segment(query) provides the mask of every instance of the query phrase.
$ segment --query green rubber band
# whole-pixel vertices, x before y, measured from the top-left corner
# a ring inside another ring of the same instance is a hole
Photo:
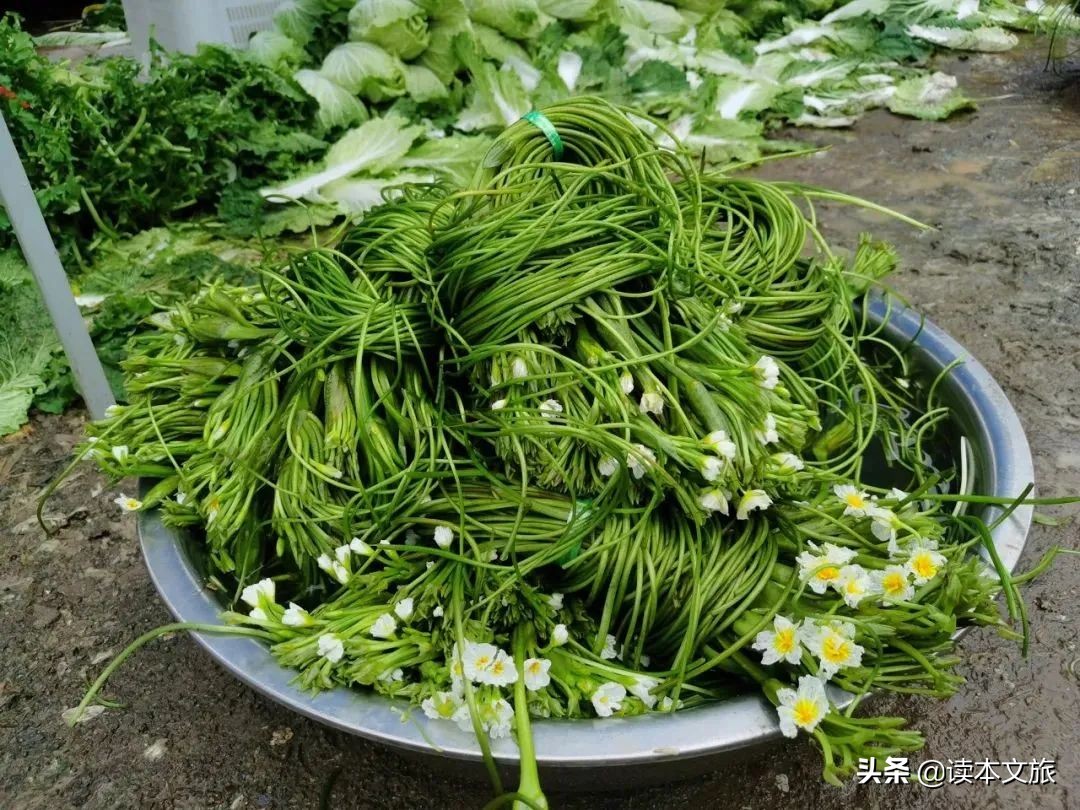
[[[559,160],[563,157],[564,147],[563,142],[555,127],[545,115],[537,110],[533,110],[524,115],[522,119],[532,124],[542,131],[551,145],[553,150],[553,156],[555,160]]]

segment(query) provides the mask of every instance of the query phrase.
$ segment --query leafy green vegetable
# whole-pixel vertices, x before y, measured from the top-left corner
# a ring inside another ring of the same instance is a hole
[[[304,199],[322,201],[320,191],[329,184],[362,172],[375,175],[397,166],[423,131],[422,127],[408,124],[407,120],[394,114],[383,118],[374,118],[349,131],[330,147],[322,164],[314,169],[279,186],[262,189],[262,196],[273,201],[290,201]]]
[[[288,74],[300,67],[306,58],[302,47],[299,43],[277,30],[270,30],[257,32],[249,41],[248,50],[251,56],[267,67],[279,73]]]
[[[382,47],[388,52],[403,59],[412,59],[424,51],[429,42],[427,18],[422,8],[410,0],[358,0],[348,15],[350,37],[354,40],[371,42]]]
[[[368,115],[366,108],[362,102],[347,90],[320,73],[310,69],[303,69],[296,72],[292,78],[318,103],[317,123],[319,127],[326,130],[352,125],[367,119]]]
[[[213,209],[222,191],[231,184],[254,184],[258,178],[279,177],[326,148],[324,141],[312,134],[315,106],[297,85],[249,57],[230,49],[206,46],[193,55],[154,55],[146,81],[140,79],[141,66],[133,60],[114,58],[88,61],[76,67],[54,64],[36,53],[32,40],[10,15],[0,20],[0,85],[8,91],[0,95],[0,104],[63,259],[73,267],[88,263],[96,241],[103,235],[130,234],[177,216],[187,217]],[[13,245],[13,236],[5,215],[0,212],[0,249]]]
[[[0,435],[10,434],[27,422],[29,410],[37,394],[46,387],[46,373],[52,359],[60,350],[59,343],[40,298],[36,285],[20,254],[14,248],[0,252],[0,298],[3,302],[0,312]]]
[[[542,30],[540,10],[536,0],[466,0],[465,4],[470,18],[476,22],[489,26],[514,39],[526,39],[536,36]]]
[[[320,72],[323,76],[351,93],[376,102],[402,95],[405,91],[404,65],[399,59],[378,46],[368,42],[347,42],[332,49],[324,60]]]

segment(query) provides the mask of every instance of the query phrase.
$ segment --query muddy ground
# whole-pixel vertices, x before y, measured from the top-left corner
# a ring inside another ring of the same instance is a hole
[[[89,468],[70,478],[48,509],[58,534],[45,539],[33,522],[34,499],[65,464],[83,420],[76,414],[35,419],[25,434],[0,443],[0,808],[234,808],[383,808],[478,808],[489,798],[485,787],[435,776],[385,749],[304,720],[261,698],[221,670],[187,637],[167,638],[142,651],[108,686],[108,695],[125,706],[72,730],[61,723],[61,711],[75,704],[104,661],[139,633],[170,620],[141,565],[133,525],[110,503],[116,492]],[[832,144],[832,150],[812,158],[773,164],[763,174],[809,180],[866,196],[922,219],[938,229],[923,234],[875,216],[849,211],[827,217],[827,233],[850,244],[865,229],[896,241],[904,258],[896,287],[981,359],[1009,393],[1028,431],[1043,495],[1080,492],[1080,83],[1080,75],[1044,73],[1043,51],[1038,46],[1012,54],[943,61],[973,94],[987,99],[977,113],[932,125],[872,113],[848,133],[800,133],[806,141]],[[922,757],[940,759],[1057,759],[1056,785],[978,785],[934,790],[908,785],[831,788],[821,784],[817,756],[804,741],[777,747],[757,759],[689,783],[629,793],[553,798],[553,806],[569,808],[929,808],[1036,807],[1055,810],[1080,807],[1080,558],[1061,558],[1053,570],[1027,589],[1035,643],[1026,661],[1015,646],[989,632],[972,632],[960,644],[968,686],[948,702],[894,701],[888,707],[913,718],[928,738]],[[1024,562],[1030,564],[1054,544],[1078,547],[1078,521],[1061,526],[1034,526]]]

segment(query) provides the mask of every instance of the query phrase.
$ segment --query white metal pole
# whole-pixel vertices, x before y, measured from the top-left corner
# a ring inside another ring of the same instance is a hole
[[[115,400],[74,297],[42,213],[39,207],[4,118],[0,111],[0,200],[11,222],[25,258],[34,276],[75,376],[77,385],[93,418],[100,419]]]

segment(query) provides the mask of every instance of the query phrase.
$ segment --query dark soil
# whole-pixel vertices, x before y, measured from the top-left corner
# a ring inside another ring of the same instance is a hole
[[[66,464],[84,418],[75,414],[36,418],[22,434],[0,442],[0,808],[177,808],[318,808],[415,808],[479,808],[489,797],[486,786],[453,781],[406,762],[387,749],[327,729],[268,702],[227,675],[184,635],[161,640],[144,649],[109,682],[107,696],[123,705],[71,730],[60,719],[108,659],[138,634],[169,620],[142,566],[130,521],[111,502],[117,491],[88,467],[69,478],[48,506],[47,519],[58,531],[46,538],[34,522],[34,501]],[[904,260],[894,283],[915,305],[969,348],[1000,381],[1020,413],[1034,452],[1041,494],[1080,493],[1080,79],[1045,71],[1041,44],[1023,52],[944,62],[972,94],[986,99],[977,113],[933,125],[872,113],[848,133],[796,133],[804,140],[833,146],[815,157],[771,163],[758,174],[807,180],[871,198],[932,224],[937,230],[921,233],[867,212],[824,210],[827,234],[849,246],[866,229],[897,242]],[[960,644],[968,685],[949,702],[893,701],[886,707],[910,718],[926,733],[927,747],[916,759],[1056,759],[1058,783],[1044,786],[979,784],[934,791],[910,784],[831,788],[820,781],[818,756],[804,740],[777,747],[759,758],[693,782],[621,795],[553,796],[554,808],[773,808],[1027,808],[1071,810],[1080,807],[1080,559],[1062,556],[1050,572],[1026,589],[1033,630],[1032,655],[1025,661],[1014,644],[988,631],[972,632]],[[1023,564],[1030,565],[1055,544],[1078,547],[1077,523],[1033,527]]]

